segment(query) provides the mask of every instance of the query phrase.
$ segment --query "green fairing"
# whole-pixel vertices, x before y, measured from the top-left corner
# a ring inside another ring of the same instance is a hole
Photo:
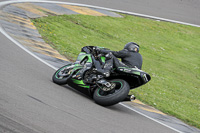
[[[139,75],[140,75],[140,72],[133,72],[134,74]]]
[[[92,63],[92,60],[91,55],[88,56],[89,58],[87,62]]]
[[[86,57],[87,56],[88,57],[88,61],[87,62],[91,63],[92,61],[91,55],[89,54],[84,53],[86,52],[81,52],[78,56],[77,60],[75,61],[80,61]]]
[[[90,88],[90,86],[86,86],[78,85],[81,87],[86,88]]]
[[[72,80],[75,84],[79,84],[80,87],[89,88],[91,86],[86,86],[83,81],[84,80],[80,80],[72,79]]]
[[[81,52],[78,56],[76,61],[80,61],[85,57],[86,53],[85,52]]]
[[[105,63],[105,57],[102,56],[101,59],[101,61]]]
[[[85,85],[83,82],[83,80],[80,80],[72,79],[74,83],[79,84]]]

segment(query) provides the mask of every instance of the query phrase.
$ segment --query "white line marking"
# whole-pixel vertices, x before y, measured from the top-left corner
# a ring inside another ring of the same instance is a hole
[[[111,11],[116,12],[127,14],[132,15],[143,17],[147,18],[151,18],[152,19],[165,21],[175,23],[186,25],[188,25],[196,27],[200,27],[200,25],[193,24],[179,21],[169,19],[158,17],[148,15],[137,13],[129,12],[115,9],[107,8],[96,6],[89,5],[83,4],[72,3],[64,2],[47,1],[45,1],[41,0],[43,1],[40,2],[44,2],[55,3],[66,4],[80,6],[95,8],[100,9]]]
[[[157,20],[165,21],[175,23],[186,25],[188,25],[196,27],[200,27],[200,25],[193,24],[179,21],[169,19],[153,16],[137,13],[125,11],[115,9],[107,8],[96,6],[89,5],[85,4],[72,3],[68,2],[50,1],[44,0],[17,0],[13,1],[10,1],[0,2],[5,5],[6,4],[16,3],[21,2],[35,2],[48,3],[61,4],[65,4],[79,6],[88,7],[100,9],[116,12],[132,15],[137,16],[148,18],[154,19]]]
[[[163,123],[157,120],[142,113],[126,105],[122,103],[118,103],[121,105],[139,114],[147,118],[160,124],[173,130],[179,133],[184,133],[178,130]]]
[[[62,4],[66,4],[79,6],[90,7],[94,8],[103,9],[105,10],[117,12],[124,13],[132,15],[134,15],[138,16],[151,18],[166,21],[176,23],[187,25],[198,27],[200,27],[200,25],[196,25],[173,20],[161,18],[147,15],[135,13],[129,12],[118,10],[106,8],[95,6],[88,5],[82,4],[71,3],[65,2],[48,1],[33,0],[35,1],[29,0],[16,0],[14,1],[8,1],[0,2],[0,7],[4,6],[8,4],[22,2],[40,2],[49,3]],[[18,42],[15,40],[4,31],[2,27],[0,27],[0,32],[3,34],[10,40],[25,51],[29,54],[31,55],[43,63],[52,68],[55,70],[57,70],[57,68],[46,62],[37,56],[32,53],[24,47]],[[121,105],[141,115],[149,119],[158,123],[175,131],[179,133],[183,133],[182,132],[161,122],[142,113],[122,103],[118,103]]]
[[[25,51],[29,54],[36,58],[37,59],[50,67],[56,70],[57,70],[57,68],[51,65],[40,58],[39,57],[35,55],[24,47],[18,42],[15,40],[3,30],[3,29],[0,25],[0,32],[3,34],[10,40],[14,43]]]

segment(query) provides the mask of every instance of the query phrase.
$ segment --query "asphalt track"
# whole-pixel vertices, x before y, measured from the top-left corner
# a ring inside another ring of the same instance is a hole
[[[1,41],[0,48],[0,74],[1,72],[0,85],[0,132],[21,133],[38,133],[42,132],[55,133],[60,133],[64,132],[75,133],[79,132],[83,133],[98,132],[112,132],[116,133],[129,132],[135,132],[139,133],[154,132],[170,133],[174,131],[132,111],[119,104],[114,106],[105,108],[95,104],[92,100],[81,94],[65,86],[59,86],[52,83],[51,77],[55,70],[28,54],[16,45],[2,34],[0,34]]]
[[[148,15],[158,17],[174,20],[193,24],[200,25],[200,1],[198,0],[58,0],[60,1],[85,4],[115,9],[131,12]]]
[[[118,104],[114,106],[105,108],[95,104],[92,100],[72,90],[65,86],[59,86],[51,82],[51,77],[55,70],[47,66],[28,54],[10,41],[2,34],[0,36],[1,40],[0,57],[1,67],[0,71],[1,75],[0,84],[1,88],[0,97],[0,132],[7,131],[13,133],[40,133],[44,132],[49,133],[98,133],[105,132],[107,133],[112,132],[116,133],[131,132],[144,133],[149,132],[160,133],[158,132],[167,133],[173,133],[174,131],[132,111]]]

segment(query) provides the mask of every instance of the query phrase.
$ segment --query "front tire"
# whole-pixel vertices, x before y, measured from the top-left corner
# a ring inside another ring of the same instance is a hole
[[[68,64],[70,65],[66,65],[58,69],[54,74],[52,78],[52,81],[57,84],[59,85],[63,85],[66,84],[68,79],[70,75],[70,70],[74,68],[65,69],[68,67],[72,65],[73,64]]]
[[[108,92],[106,92],[99,88],[96,89],[93,95],[93,98],[96,103],[103,106],[110,106],[118,103],[124,100],[127,96],[130,90],[130,86],[129,85],[125,80],[119,79],[114,79],[108,82],[111,82],[116,83],[116,87],[112,90]]]

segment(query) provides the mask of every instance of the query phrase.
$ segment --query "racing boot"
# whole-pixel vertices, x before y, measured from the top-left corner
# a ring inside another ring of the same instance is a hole
[[[108,70],[101,69],[97,69],[97,73],[100,74],[105,77],[109,77],[110,75],[110,71]]]

